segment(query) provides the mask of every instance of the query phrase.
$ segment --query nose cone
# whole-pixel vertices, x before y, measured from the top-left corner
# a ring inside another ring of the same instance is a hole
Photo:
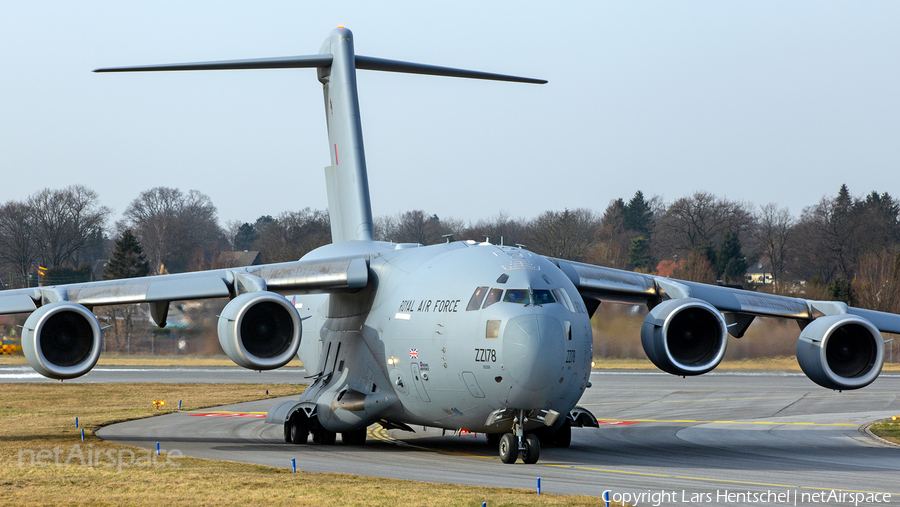
[[[565,329],[558,319],[545,315],[520,315],[509,320],[503,334],[503,363],[510,376],[524,389],[532,392],[552,386],[555,371],[560,368],[565,356]]]

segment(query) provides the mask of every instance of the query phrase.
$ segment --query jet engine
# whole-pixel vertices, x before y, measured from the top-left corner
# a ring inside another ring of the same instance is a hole
[[[248,369],[263,370],[279,368],[293,359],[299,347],[301,338],[301,322],[296,310],[286,298],[273,292],[253,292],[240,295],[228,303],[219,318],[218,325],[218,335],[221,346],[227,355],[237,364]]]
[[[667,300],[654,307],[645,319],[641,331],[641,340],[644,350],[648,357],[659,369],[680,376],[705,374],[715,368],[721,361],[725,353],[727,342],[727,327],[722,315],[713,306],[699,299],[686,298]]]
[[[813,321],[804,328],[798,341],[796,351],[798,362],[806,375],[814,382],[824,387],[837,390],[849,390],[862,388],[874,381],[880,373],[884,360],[884,343],[882,335],[874,325],[861,317],[845,314],[821,317]]]
[[[22,335],[22,344],[23,352],[28,362],[35,371],[49,378],[61,380],[75,378],[87,373],[97,362],[101,348],[101,332],[98,320],[92,312],[82,305],[67,301],[58,301],[41,306],[29,316],[24,325]]]

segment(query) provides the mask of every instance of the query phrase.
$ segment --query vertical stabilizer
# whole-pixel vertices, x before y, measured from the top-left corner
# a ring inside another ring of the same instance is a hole
[[[344,27],[333,30],[324,44],[320,53],[333,55],[331,66],[318,68],[318,77],[323,86],[331,165],[325,168],[328,203],[333,242],[356,240],[373,241],[373,224],[358,99],[354,46],[352,32]]]
[[[355,55],[352,32],[342,26],[332,31],[317,55],[136,66],[95,69],[95,72],[124,72],[312,68],[316,68],[319,80],[323,85],[331,165],[325,168],[328,204],[330,216],[333,242],[358,240],[373,241],[373,224],[357,92],[356,69],[443,76],[539,84],[544,84],[545,80]]]

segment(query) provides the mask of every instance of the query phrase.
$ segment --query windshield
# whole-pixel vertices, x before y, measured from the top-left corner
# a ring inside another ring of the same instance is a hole
[[[510,289],[506,291],[503,301],[506,302],[521,304],[530,304],[531,300],[528,289]]]
[[[556,301],[550,290],[533,290],[533,294],[534,304],[540,305],[552,303],[556,302]]]

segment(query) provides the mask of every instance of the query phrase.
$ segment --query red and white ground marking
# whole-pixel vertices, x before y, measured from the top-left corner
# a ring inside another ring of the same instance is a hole
[[[238,417],[261,418],[265,418],[268,413],[252,412],[248,413],[236,412],[208,412],[206,413],[191,413],[185,415],[196,417]]]

